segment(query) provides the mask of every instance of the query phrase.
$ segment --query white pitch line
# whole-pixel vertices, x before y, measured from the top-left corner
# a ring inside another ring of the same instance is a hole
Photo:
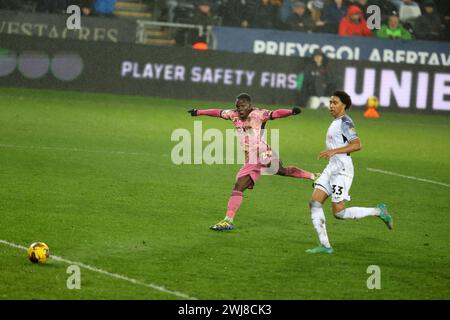
[[[0,144],[1,149],[2,148],[27,149],[48,150],[65,151],[79,152],[96,153],[117,154],[130,155],[138,155],[151,156],[155,156],[155,154],[151,153],[130,152],[118,151],[97,150],[93,150],[74,148],[57,147],[39,146],[26,146],[18,145]],[[166,157],[166,154],[161,156]]]
[[[131,283],[149,288],[165,293],[176,296],[181,298],[193,300],[199,300],[196,298],[188,295],[177,291],[172,291],[165,288],[161,286],[150,283],[145,283],[141,281],[118,274],[109,272],[83,263],[73,261],[54,255],[50,255],[51,259],[62,262],[72,265],[77,265],[88,270],[106,275],[110,277],[126,281]],[[20,245],[3,240],[0,240],[0,244],[3,244],[12,247],[24,250],[29,249]]]
[[[431,180],[421,178],[417,178],[417,177],[399,174],[394,172],[386,171],[378,169],[371,168],[367,168],[368,171],[380,173],[395,176],[405,178],[418,181],[425,182],[433,184],[440,185],[446,187],[450,187],[450,184],[445,183]]]

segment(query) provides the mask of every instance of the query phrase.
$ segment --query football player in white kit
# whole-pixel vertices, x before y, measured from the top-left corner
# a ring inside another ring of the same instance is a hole
[[[312,222],[320,240],[320,246],[307,250],[308,253],[332,253],[333,251],[328,239],[325,222],[326,221],[323,209],[323,205],[327,198],[331,196],[332,206],[332,211],[335,217],[339,219],[358,219],[370,216],[378,216],[391,230],[393,226],[393,220],[384,204],[378,204],[375,208],[355,207],[345,208],[346,201],[350,201],[349,191],[352,183],[354,172],[353,164],[350,153],[361,150],[361,142],[355,130],[354,124],[351,118],[346,114],[346,110],[350,108],[351,104],[351,98],[345,91],[337,91],[331,96],[329,110],[334,119],[327,131],[326,140],[326,144],[327,150],[321,152],[317,158],[322,158],[329,159],[329,163],[320,176],[314,183],[314,190],[309,204],[310,206]]]

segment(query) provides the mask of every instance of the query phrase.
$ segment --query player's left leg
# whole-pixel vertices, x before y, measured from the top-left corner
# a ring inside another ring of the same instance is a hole
[[[350,200],[349,192],[352,182],[353,177],[340,174],[332,176],[331,178],[332,194],[332,207],[333,215],[338,219],[359,219],[371,216],[377,216],[386,224],[389,229],[393,229],[393,220],[387,211],[386,207],[383,203],[373,208],[365,207],[354,207],[346,208],[345,202]]]
[[[235,229],[233,221],[236,214],[242,202],[243,198],[243,192],[250,187],[253,186],[254,182],[250,175],[246,175],[238,178],[236,182],[231,195],[228,203],[227,210],[225,218],[214,225],[210,226],[210,230],[211,229],[215,231],[230,230]]]
[[[375,207],[372,208],[368,207],[355,207],[345,208],[345,201],[336,203],[332,203],[332,207],[333,215],[338,219],[359,219],[364,218],[370,216],[376,216],[380,218],[386,225],[389,229],[393,229],[393,219],[391,215],[387,211],[387,207],[383,204],[379,204]]]
[[[232,222],[242,202],[243,196],[243,192],[250,187],[251,187],[255,184],[250,175],[241,177],[237,180],[228,203],[226,215],[225,220]]]
[[[316,174],[310,172],[302,169],[300,169],[294,166],[283,167],[282,163],[283,162],[279,161],[279,168],[277,173],[276,174],[281,176],[285,176],[297,178],[302,179],[308,179],[314,181],[316,178]]]

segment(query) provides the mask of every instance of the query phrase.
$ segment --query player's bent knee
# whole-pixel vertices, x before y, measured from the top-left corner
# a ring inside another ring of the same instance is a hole
[[[344,219],[344,215],[345,209],[342,210],[338,212],[333,212],[334,217],[337,219]]]
[[[337,218],[341,216],[343,216],[344,212],[346,208],[345,203],[345,201],[340,201],[342,202],[333,202],[332,205],[332,209],[333,215]]]

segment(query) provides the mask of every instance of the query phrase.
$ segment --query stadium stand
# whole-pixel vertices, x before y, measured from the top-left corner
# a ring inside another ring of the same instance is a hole
[[[208,6],[208,14],[202,15],[199,9],[199,0],[42,0],[0,0],[0,10],[8,10],[57,14],[63,14],[68,4],[75,4],[80,6],[84,15],[130,19],[144,21],[160,22],[160,24],[147,24],[143,43],[161,45],[189,45],[199,36],[195,34],[199,28],[187,28],[186,25],[221,26],[268,29],[340,34],[339,29],[342,24],[347,25],[346,31],[341,27],[341,34],[345,36],[349,28],[348,10],[360,9],[364,19],[368,18],[367,8],[375,4],[381,9],[382,23],[385,27],[383,31],[374,32],[375,36],[388,40],[393,38],[450,41],[450,3],[445,0],[332,0],[232,0],[202,1],[203,7]],[[388,20],[392,15],[399,16],[399,27],[406,29],[402,37],[393,36],[388,27]],[[359,30],[354,35],[373,36],[366,30]]]

